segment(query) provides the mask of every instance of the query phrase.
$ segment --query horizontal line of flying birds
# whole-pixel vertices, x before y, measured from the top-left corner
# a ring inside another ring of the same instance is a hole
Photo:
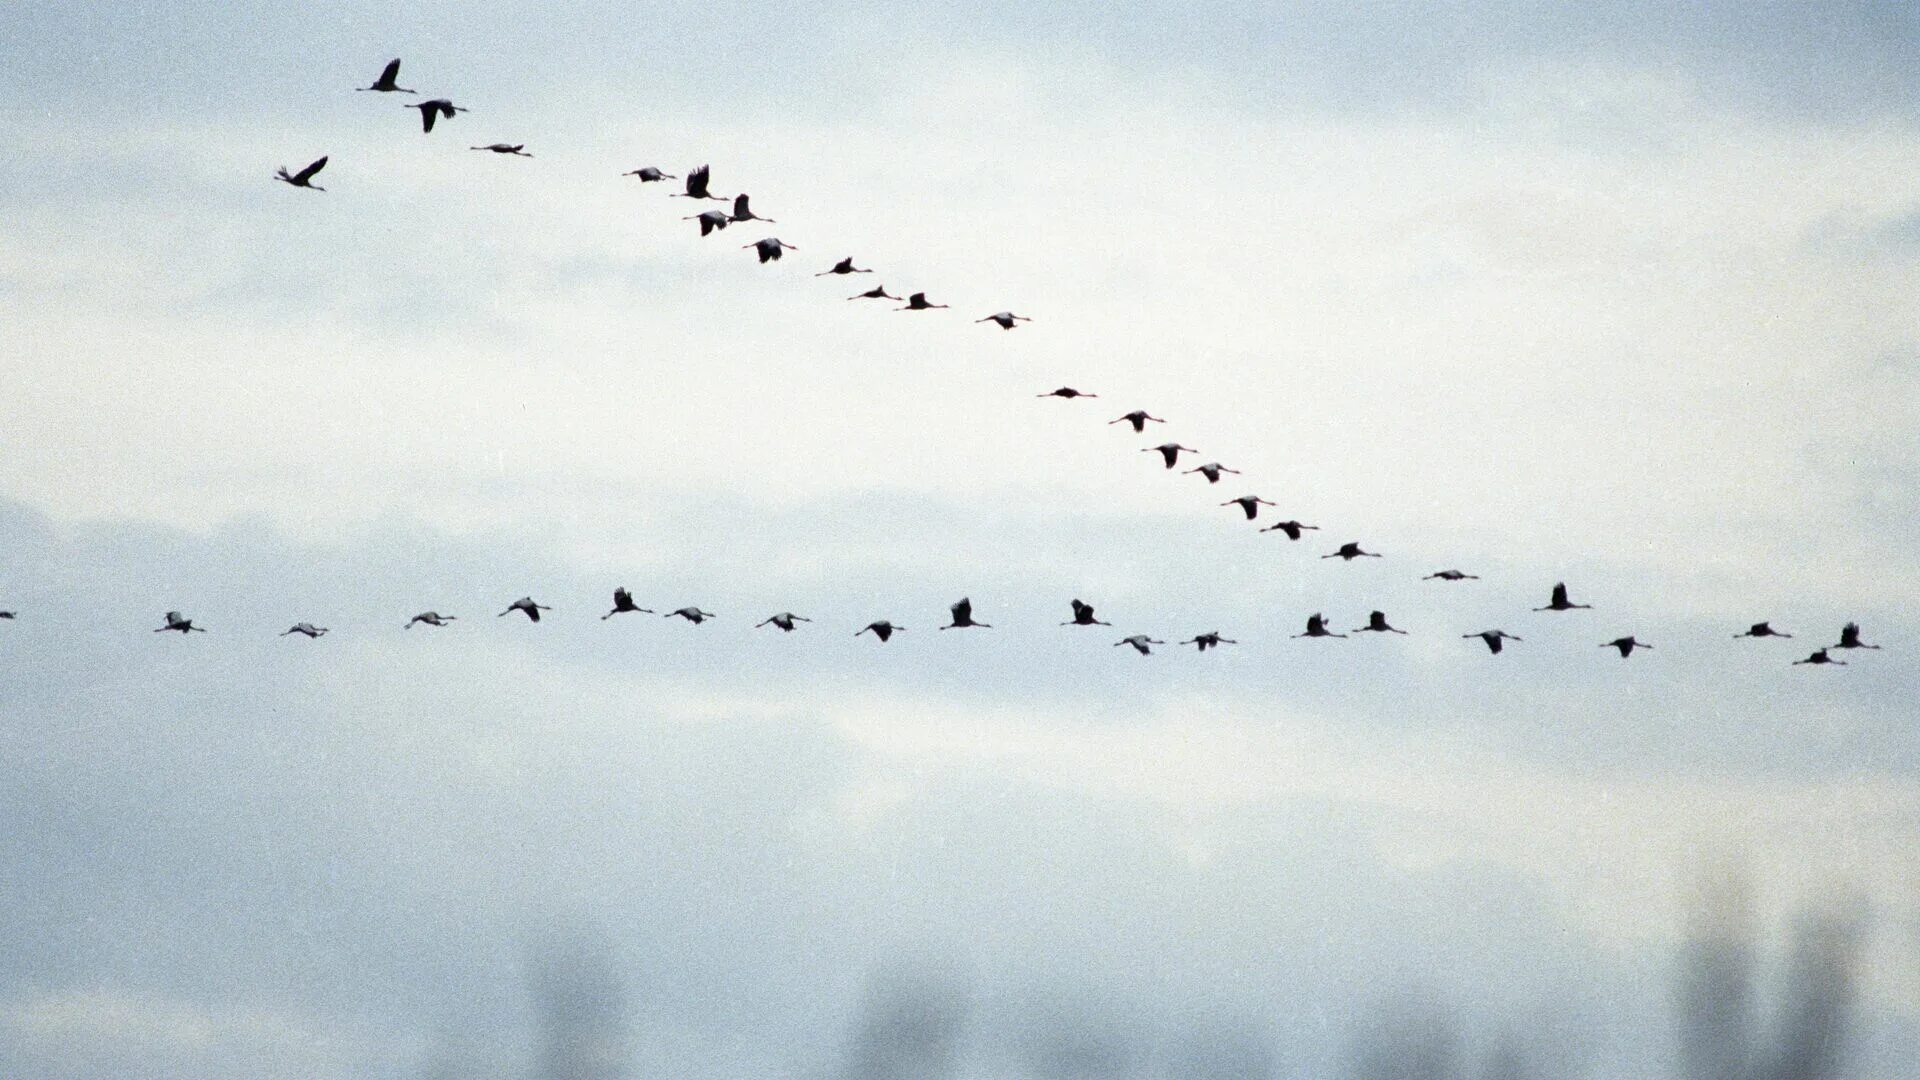
[[[724,197],[711,191],[711,169],[703,163],[679,176],[649,165],[622,174],[648,184],[679,180],[683,188],[671,197],[731,203],[731,210],[707,210],[681,219],[696,222],[702,238],[746,221],[777,223],[754,212],[747,193]],[[880,299],[901,302],[900,311],[943,310],[949,305],[931,302],[923,291],[896,297],[882,284],[845,298],[850,301]],[[438,122],[468,111],[443,97],[406,104],[420,112],[423,133],[431,133]],[[1844,664],[1829,655],[1829,649],[1877,649],[1860,641],[1859,625],[1849,622],[1836,644],[1817,650],[1794,664]],[[329,162],[325,155],[294,174],[280,167],[275,178],[296,187],[325,191],[311,181]],[[398,85],[401,60],[393,59],[364,91],[409,94],[418,92]],[[773,236],[742,246],[753,251],[763,265],[799,248]],[[1258,520],[1261,507],[1277,508],[1279,504],[1249,493],[1218,504],[1238,508],[1248,522]],[[1181,455],[1200,452],[1174,440],[1140,450],[1159,455],[1166,470],[1178,468]],[[1167,422],[1145,410],[1134,410],[1107,422],[1143,435],[1147,424]],[[1524,640],[1499,628],[1461,635],[1482,641],[1492,655],[1502,653],[1506,643]],[[989,628],[973,618],[970,600],[964,599],[950,606],[952,621],[939,629]],[[1281,533],[1294,542],[1321,527],[1290,519],[1263,526],[1259,531]],[[1590,606],[1571,602],[1565,583],[1555,585],[1542,612],[1588,610]],[[1184,475],[1199,474],[1211,485],[1240,472],[1215,461],[1183,470]],[[1319,558],[1347,561],[1383,557],[1349,541]],[[1323,615],[1315,612],[1297,638],[1344,638],[1348,635],[1332,631]],[[1111,626],[1094,617],[1094,607],[1074,598],[1069,626]],[[499,615],[520,613],[536,623],[549,608],[523,596]],[[908,628],[881,619],[864,626],[855,636],[871,633],[882,643]],[[1386,614],[1375,609],[1365,624],[1349,633],[1407,633],[1389,624]],[[1202,651],[1238,642],[1212,631],[1178,643]],[[602,619],[625,613],[657,613],[637,606],[625,588],[614,592],[613,608]],[[813,275],[819,277],[874,273],[848,257]],[[976,320],[1011,331],[1030,318],[1001,310]],[[1651,646],[1630,635],[1599,644],[1616,650],[1623,659]],[[469,148],[505,156],[532,157],[521,143],[496,142]],[[1098,394],[1064,385],[1035,397],[1070,400],[1099,398]],[[791,632],[806,618],[784,611],[757,624]],[[1138,633],[1114,643],[1147,654],[1163,641]],[[697,625],[716,616],[695,606],[665,613]],[[198,632],[201,628],[171,611],[159,631]],[[1477,576],[1452,568],[1427,575],[1423,580],[1454,582],[1477,580]],[[1734,637],[1793,637],[1761,621]],[[428,611],[413,617],[406,625],[444,626],[455,618]],[[304,621],[283,632],[317,638],[329,631]]]

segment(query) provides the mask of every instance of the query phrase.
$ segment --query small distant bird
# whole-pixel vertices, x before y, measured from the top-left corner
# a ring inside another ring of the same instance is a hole
[[[603,622],[617,614],[635,612],[653,614],[658,613],[652,610],[637,606],[629,590],[623,587],[617,587],[613,594],[613,608],[606,614],[602,616]]]
[[[1378,554],[1365,552],[1356,541],[1343,544],[1336,552],[1321,556],[1323,559],[1330,558],[1340,558],[1344,561],[1349,561],[1358,557],[1383,557]]]
[[[1567,588],[1564,583],[1556,583],[1552,590],[1549,604],[1544,607],[1532,609],[1536,611],[1563,611],[1581,609],[1590,609],[1590,605],[1582,604],[1575,604],[1570,601]]]
[[[1298,541],[1301,537],[1303,531],[1318,531],[1319,527],[1304,524],[1296,520],[1290,520],[1277,523],[1261,530],[1263,532],[1283,532],[1291,541]]]
[[[423,132],[430,133],[433,129],[437,118],[443,117],[450,120],[456,113],[470,111],[465,108],[456,106],[448,99],[434,99],[424,102],[405,105],[404,107],[421,110]]]
[[[723,197],[712,195],[709,190],[710,168],[704,164],[689,171],[684,180],[684,192],[675,194],[671,197],[684,197],[707,200],[726,201]]]
[[[737,222],[756,220],[768,223],[778,223],[771,219],[767,219],[759,216],[752,212],[749,205],[749,195],[744,192],[735,196],[730,220]]]
[[[507,609],[502,611],[498,616],[504,616],[514,611],[521,611],[531,622],[538,622],[541,618],[540,612],[544,610],[551,610],[550,606],[537,604],[529,597],[522,597],[509,605]]]
[[[1239,470],[1235,470],[1215,462],[1200,465],[1193,469],[1185,470],[1183,474],[1190,474],[1197,473],[1203,475],[1209,483],[1218,483],[1221,475],[1226,474],[1240,475]]]
[[[1436,572],[1426,576],[1421,580],[1432,580],[1436,579],[1445,581],[1454,582],[1465,580],[1479,580],[1478,576],[1465,573],[1456,569],[1449,569]]]
[[[934,304],[928,301],[924,292],[917,292],[909,296],[905,307],[895,310],[908,311],[920,311],[934,309],[945,309],[950,305]]]
[[[1082,397],[1091,398],[1098,397],[1098,394],[1083,392],[1071,387],[1064,386],[1046,393],[1039,394],[1035,396],[1041,398],[1056,397],[1066,399],[1073,399]]]
[[[399,87],[396,82],[401,63],[401,59],[395,58],[386,65],[381,74],[371,86],[360,88],[355,88],[359,91],[398,92],[409,94],[417,94],[415,90]]]
[[[1197,651],[1204,652],[1211,648],[1215,648],[1223,644],[1239,644],[1236,640],[1223,638],[1217,630],[1197,635],[1195,638],[1178,643],[1182,645],[1189,644],[1197,645]]]
[[[278,168],[274,178],[294,186],[317,191],[327,190],[311,183],[313,177],[326,166],[329,156],[323,156],[308,165],[297,173],[290,174],[284,166]]]
[[[1823,648],[1815,651],[1804,660],[1794,661],[1792,666],[1797,666],[1803,664],[1847,666],[1845,661],[1834,660],[1828,654],[1828,648]]]
[[[1277,504],[1254,495],[1245,495],[1223,502],[1220,506],[1237,505],[1242,509],[1247,520],[1254,520],[1257,515],[1259,506],[1277,506]]]
[[[457,620],[457,616],[443,616],[435,612],[430,611],[415,615],[407,624],[405,628],[409,629],[416,623],[424,623],[431,626],[440,627],[451,621]]]
[[[854,261],[852,257],[845,257],[828,270],[817,273],[813,276],[844,275],[859,273],[872,273],[872,269],[862,269],[854,266]]]
[[[14,620],[16,617],[16,612],[9,610],[0,611],[0,619],[9,620]]]
[[[1367,632],[1387,632],[1405,635],[1406,632],[1390,626],[1384,612],[1376,610],[1370,613],[1368,625],[1355,629],[1352,633]]]
[[[695,606],[681,608],[667,614],[662,617],[672,617],[679,616],[696,625],[707,619],[718,617],[713,613],[706,612]]]
[[[299,622],[278,636],[286,636],[297,633],[315,639],[329,632],[328,628],[321,628],[306,622]]]
[[[1849,622],[1843,628],[1840,640],[1835,647],[1849,649],[1863,648],[1877,650],[1881,647],[1877,645],[1866,645],[1860,641],[1860,628],[1857,623]]]
[[[1152,639],[1145,634],[1129,636],[1118,642],[1114,643],[1116,647],[1124,645],[1130,646],[1142,655],[1150,655],[1151,651],[1149,646],[1167,644],[1163,641]]]
[[[493,143],[482,146],[472,146],[470,149],[531,158],[533,155],[524,152],[524,144]]]
[[[636,176],[643,182],[658,182],[670,179],[678,179],[675,175],[665,173],[657,167],[648,166],[620,175],[625,176]]]
[[[949,624],[939,628],[941,629],[977,627],[986,628],[991,628],[991,624],[976,621],[973,617],[970,599],[964,597],[959,601],[949,606],[953,621]]]
[[[1005,330],[1012,330],[1018,322],[1033,321],[1029,318],[1017,315],[1009,311],[1002,311],[978,320],[975,323],[986,322],[991,322],[995,323]]]
[[[1652,646],[1638,642],[1634,636],[1630,635],[1601,644],[1600,647],[1617,649],[1623,659],[1628,658],[1635,649],[1651,649]]]
[[[885,620],[881,620],[869,624],[860,631],[856,632],[856,637],[871,631],[883,643],[889,640],[894,632],[905,631],[905,627],[896,626]]]
[[[1479,638],[1484,641],[1492,654],[1499,654],[1502,650],[1504,640],[1520,641],[1524,640],[1501,630],[1496,629],[1462,635],[1465,638]]]
[[[1172,469],[1176,466],[1179,454],[1183,452],[1192,453],[1197,453],[1197,450],[1175,443],[1170,442],[1149,448],[1145,448],[1140,452],[1157,452],[1163,457],[1165,468]]]
[[[1305,632],[1301,634],[1291,635],[1295,638],[1305,637],[1314,638],[1328,637],[1343,638],[1347,636],[1333,633],[1327,628],[1324,616],[1316,612],[1308,618]]]
[[[857,295],[848,297],[847,300],[870,299],[883,299],[900,300],[900,297],[890,294],[885,290],[884,285],[880,285]]]
[[[792,632],[795,628],[795,622],[804,622],[812,620],[787,612],[783,612],[772,616],[756,625],[756,629],[770,624],[785,632]]]
[[[1164,419],[1151,416],[1146,410],[1136,410],[1108,422],[1109,426],[1115,424],[1126,423],[1130,425],[1136,433],[1143,433],[1145,423],[1149,422],[1166,423]]]
[[[743,249],[752,247],[756,252],[759,263],[764,264],[770,261],[777,261],[783,257],[783,249],[798,250],[793,246],[777,238],[768,237],[747,245],[743,245]],[[737,218],[732,220],[741,220]]]
[[[177,611],[169,611],[164,614],[165,625],[153,632],[179,631],[184,635],[189,632],[205,632],[203,628],[194,626],[191,620],[184,617]]]
[[[1093,606],[1075,598],[1070,602],[1074,617],[1068,622],[1062,622],[1060,626],[1077,625],[1085,626],[1090,625],[1111,626],[1112,624],[1099,620],[1095,616],[1095,610]]]
[[[703,238],[715,231],[724,230],[732,221],[723,211],[711,210],[692,216],[682,218],[682,220],[696,220],[699,224],[700,234]]]
[[[1769,622],[1763,621],[1752,625],[1746,632],[1733,635],[1734,638],[1751,637],[1757,638],[1770,637],[1792,638],[1792,634],[1778,631],[1772,628]]]

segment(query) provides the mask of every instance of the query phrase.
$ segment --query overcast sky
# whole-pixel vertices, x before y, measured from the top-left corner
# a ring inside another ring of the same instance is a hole
[[[1744,875],[1766,988],[1792,983],[1794,928],[1851,919],[1861,948],[1845,1076],[1892,1080],[1920,1051],[1920,623],[1920,21],[1910,4],[1385,4],[932,4],[788,11],[780,4],[271,6],[26,3],[0,21],[0,346],[10,407],[1,426],[0,720],[0,1075],[30,1077],[765,1077],[1370,1077],[1409,1040],[1455,1039],[1455,1077],[1497,1076],[1505,1053],[1542,1076],[1679,1076],[1675,972],[1716,867]],[[698,237],[691,203],[619,173],[700,165],[778,222]],[[424,135],[397,95],[358,93],[397,54],[402,82],[471,109]],[[1855,618],[1881,649],[1835,669],[1790,666]],[[1213,487],[1138,450],[1167,438],[1242,472]],[[1345,633],[1378,607],[1409,635],[1292,641],[1314,611]],[[718,611],[707,625],[604,613],[618,584],[648,607]],[[1213,652],[1113,648],[1124,633],[1178,641],[1212,629],[1240,642]],[[878,283],[953,307],[914,315],[843,298]],[[270,180],[327,153],[321,195]],[[1298,543],[1255,531],[1275,513],[1322,526]],[[555,609],[538,626],[494,614],[525,593]],[[1526,639],[1496,658],[1462,635],[1497,626]],[[962,594],[993,630],[938,632]],[[1280,503],[1252,525],[1220,501],[1252,492]],[[1533,614],[1562,579],[1592,611]],[[798,248],[765,267],[740,246],[771,234]],[[1106,421],[1136,407],[1168,420],[1140,436]],[[1061,629],[1077,596],[1115,627]],[[910,628],[885,646],[852,632],[882,617]],[[813,618],[792,635],[751,626],[782,609]],[[1628,633],[1655,647],[1624,662],[1599,643]],[[1011,333],[972,320],[1006,308],[1034,319]],[[154,635],[169,608],[210,632]],[[321,641],[274,636],[301,619],[333,628]],[[445,630],[401,626],[430,608],[461,617]],[[525,143],[531,160],[468,151],[492,141]],[[847,254],[876,275],[813,277]],[[1767,618],[1793,641],[1732,639]],[[1351,539],[1384,559],[1318,559]],[[1481,581],[1422,582],[1455,565]],[[1036,399],[1067,384],[1097,400]]]

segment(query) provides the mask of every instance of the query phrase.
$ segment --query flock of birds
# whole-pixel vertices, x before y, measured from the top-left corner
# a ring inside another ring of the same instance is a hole
[[[711,169],[704,164],[674,175],[650,164],[622,174],[646,183],[680,182],[682,189],[672,197],[731,204],[731,210],[708,209],[681,219],[695,222],[702,238],[746,222],[776,223],[754,212],[748,193],[725,196],[713,193]],[[931,302],[924,291],[895,296],[882,284],[845,298],[850,301],[889,300],[900,303],[899,311],[942,310],[949,305]],[[1862,642],[1858,624],[1848,622],[1837,643],[1816,650],[1793,664],[1844,665],[1829,650],[1879,649]],[[433,98],[406,105],[419,111],[424,133],[468,110],[445,98]],[[274,178],[295,187],[325,191],[312,182],[329,161],[324,155],[297,172],[281,167]],[[775,262],[797,247],[770,235],[741,247],[754,251],[760,264]],[[399,85],[400,59],[393,59],[363,92],[418,94]],[[1276,503],[1250,493],[1223,501],[1220,507],[1237,507],[1248,521],[1258,521],[1262,507],[1278,508]],[[1499,628],[1460,635],[1465,639],[1480,639],[1492,655],[1523,639]],[[1159,455],[1166,470],[1178,468],[1182,455],[1199,452],[1175,440],[1140,449]],[[951,621],[939,629],[989,628],[974,618],[971,600],[964,598],[950,606]],[[1590,605],[1572,602],[1565,583],[1557,583],[1540,612],[1590,610]],[[1111,425],[1126,424],[1137,435],[1166,420],[1136,409],[1107,422]],[[1281,533],[1294,542],[1320,527],[1291,519],[1264,525],[1259,531]],[[1093,606],[1075,597],[1071,602],[1072,617],[1061,626],[1112,626],[1096,618]],[[1349,635],[1332,631],[1324,614],[1314,612],[1297,638],[1344,638]],[[602,619],[629,613],[658,614],[636,604],[627,588],[613,593],[613,607]],[[1223,475],[1241,474],[1215,460],[1182,471],[1217,485]],[[1385,612],[1373,610],[1365,624],[1348,633],[1407,633],[1391,625]],[[536,623],[549,608],[523,596],[499,614],[504,617],[517,611]],[[1238,642],[1211,631],[1177,643],[1204,651]],[[1651,646],[1628,634],[1599,644],[1617,651],[1623,659]],[[820,277],[874,273],[847,256],[813,276]],[[1354,541],[1322,555],[1322,559],[1382,558]],[[855,636],[871,633],[882,643],[907,627],[880,619],[864,626]],[[1134,633],[1114,643],[1146,655],[1166,641]],[[1010,331],[1030,318],[1001,310],[976,320]],[[809,619],[784,611],[756,624],[790,632]],[[522,143],[497,142],[469,148],[501,155],[530,157]],[[198,632],[202,629],[177,612],[168,612],[158,631]],[[1067,400],[1096,399],[1100,395],[1066,385],[1035,396]],[[1792,638],[1761,621],[1735,638]],[[1424,580],[1456,582],[1478,580],[1476,575],[1449,568],[1425,576]],[[665,614],[698,624],[716,616],[697,607],[683,607]],[[444,626],[456,618],[429,611],[414,616],[406,625]],[[281,634],[319,638],[329,630],[303,621]]]

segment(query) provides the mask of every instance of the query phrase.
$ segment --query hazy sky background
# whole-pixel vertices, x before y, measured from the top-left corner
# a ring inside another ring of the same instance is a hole
[[[1676,1076],[1675,963],[1709,866],[1744,866],[1767,977],[1790,971],[1794,920],[1837,912],[1863,925],[1852,1077],[1897,1078],[1920,1051],[1920,632],[1920,21],[1910,4],[1184,5],[574,5],[424,4],[231,11],[228,4],[15,4],[0,19],[0,345],[10,402],[0,442],[0,702],[0,1076],[592,1077],[609,1060],[642,1077],[1349,1076],[1400,1031],[1457,1031],[1464,1078],[1510,1047],[1544,1076]],[[687,203],[618,173],[701,164],[780,223],[698,238]],[[398,54],[403,83],[472,108],[427,136],[396,95],[353,93]],[[1214,504],[1247,492],[1324,529],[1292,544]],[[1790,666],[1852,618],[1884,649],[1832,670]],[[1244,472],[1212,487],[1136,451],[1166,437]],[[1408,638],[1291,641],[1315,610],[1344,632],[1381,607]],[[1112,649],[1126,632],[1178,640],[1214,628],[1243,643],[1214,653]],[[719,611],[706,626],[603,613],[617,584],[648,606]],[[878,282],[955,306],[915,316],[841,298]],[[965,594],[995,630],[938,634],[947,604]],[[319,195],[268,179],[329,153]],[[1528,640],[1496,658],[1459,635],[1497,625]],[[526,593],[556,608],[538,627],[492,615]],[[1136,406],[1170,419],[1143,438],[1104,422]],[[1558,579],[1595,611],[1534,615]],[[210,629],[185,640],[148,632],[174,607]],[[739,247],[767,234],[799,248],[764,267]],[[1078,595],[1116,627],[1060,629]],[[794,635],[749,627],[780,609],[815,618]],[[1623,663],[1598,643],[1631,632],[1656,647]],[[885,647],[851,632],[881,617],[911,628]],[[1388,557],[1345,564],[1316,557],[1351,539]],[[1798,634],[1792,642],[1731,640],[1760,618]],[[1009,334],[971,320],[1008,307],[1036,320]],[[463,617],[444,631],[400,627],[428,608]],[[468,152],[494,140],[526,142],[532,161]],[[273,636],[300,619],[334,628],[319,642]],[[880,274],[814,279],[848,253]],[[1483,575],[1456,586],[1418,580],[1448,565]],[[1063,383],[1097,401],[1036,400]]]

